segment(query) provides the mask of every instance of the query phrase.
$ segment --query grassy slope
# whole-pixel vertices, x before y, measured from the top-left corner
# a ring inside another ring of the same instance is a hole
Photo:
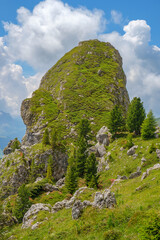
[[[21,239],[25,240],[29,239],[34,240],[47,239],[64,239],[71,240],[76,239],[81,240],[94,239],[105,240],[105,234],[111,229],[115,232],[119,231],[121,235],[116,239],[129,239],[127,240],[141,239],[139,235],[143,226],[150,215],[151,215],[155,212],[160,213],[160,206],[159,202],[160,190],[160,170],[153,170],[147,178],[141,181],[141,176],[137,178],[128,180],[123,180],[113,186],[112,191],[116,194],[117,204],[116,208],[111,210],[107,209],[102,209],[102,210],[89,207],[85,209],[81,217],[77,220],[72,220],[71,213],[71,209],[66,210],[66,209],[60,211],[54,214],[42,212],[39,213],[35,222],[39,221],[39,222],[43,221],[41,225],[35,230],[26,229],[22,231],[20,225],[15,226],[8,230],[7,237],[12,236],[16,237],[13,239]],[[110,170],[102,172],[100,178],[100,185],[102,189],[109,187],[111,183],[111,179],[115,179],[118,174],[129,176],[131,172],[134,172],[141,163],[142,155],[148,160],[142,168],[142,172],[159,161],[157,158],[155,153],[149,154],[148,148],[153,142],[159,149],[160,145],[160,139],[158,139],[143,141],[139,138],[134,138],[134,144],[139,146],[136,152],[139,156],[135,159],[127,156],[127,150],[120,151],[120,149],[125,143],[125,138],[120,138],[109,145],[108,149],[111,153],[112,158],[110,164]],[[34,203],[39,202],[49,203],[53,205],[57,201],[69,196],[65,194],[65,189],[60,193],[55,192],[48,194],[50,195],[43,194],[34,200]],[[93,191],[88,190],[80,196],[81,200],[87,199],[93,201]],[[138,186],[143,186],[141,191],[135,191]],[[43,220],[46,216],[49,220]]]

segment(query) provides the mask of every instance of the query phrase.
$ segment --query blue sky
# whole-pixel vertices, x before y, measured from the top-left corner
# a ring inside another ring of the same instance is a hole
[[[160,116],[159,102],[160,100],[160,47],[159,37],[160,33],[159,29],[160,17],[160,0],[139,0],[132,1],[122,0],[79,0],[75,1],[71,0],[46,0],[42,1],[36,0],[1,0],[0,3],[0,102],[0,111],[8,112],[13,116],[19,116],[21,101],[32,93],[39,86],[40,80],[44,73],[62,56],[68,51],[78,44],[78,41],[97,38],[103,41],[108,41],[118,49],[123,59],[123,65],[127,78],[127,87],[131,99],[135,96],[139,96],[143,100],[146,110],[153,109],[156,116]]]

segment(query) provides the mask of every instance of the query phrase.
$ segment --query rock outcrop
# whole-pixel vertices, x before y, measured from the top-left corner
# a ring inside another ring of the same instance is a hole
[[[26,99],[22,102],[21,111],[21,115],[26,127],[26,133],[23,139],[22,143],[27,146],[40,142],[42,138],[44,130],[47,127],[51,129],[54,125],[57,129],[63,128],[63,138],[68,138],[75,137],[76,132],[75,127],[79,120],[79,119],[84,118],[92,119],[92,128],[97,131],[99,126],[103,126],[106,115],[112,108],[115,103],[121,105],[124,112],[125,113],[128,107],[129,99],[126,87],[126,78],[122,68],[122,60],[119,53],[111,44],[94,40],[82,42],[76,47],[62,57],[45,75],[42,79],[39,89],[35,91],[30,99]],[[106,145],[108,144],[108,140],[105,135],[100,133],[97,137],[100,143]],[[101,115],[101,119],[97,116]]]

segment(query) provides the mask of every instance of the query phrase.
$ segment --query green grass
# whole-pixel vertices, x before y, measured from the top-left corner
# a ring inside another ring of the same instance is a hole
[[[86,240],[98,239],[101,240],[109,239],[130,240],[141,240],[141,234],[145,227],[147,219],[151,216],[160,213],[159,194],[160,196],[160,170],[155,170],[149,173],[149,176],[141,182],[141,176],[134,179],[123,180],[119,182],[112,187],[112,191],[115,193],[117,204],[114,209],[98,209],[91,207],[87,207],[84,211],[81,217],[77,220],[72,220],[71,213],[71,209],[64,209],[56,213],[52,214],[48,212],[39,212],[37,218],[33,224],[38,221],[42,222],[36,230],[25,229],[21,232],[21,225],[16,225],[10,228],[6,229],[5,239],[6,239],[13,235],[16,239],[27,239],[36,240],[47,239]],[[156,156],[155,153],[149,154],[148,148],[153,142],[158,149],[160,146],[160,139],[155,139],[144,141],[143,142],[140,137],[133,139],[134,144],[139,146],[136,150],[138,156],[135,160],[127,155],[127,149],[120,151],[120,148],[125,145],[125,138],[120,138],[111,143],[108,147],[108,151],[111,151],[112,161],[109,162],[110,169],[101,173],[100,178],[100,183],[101,189],[96,191],[101,191],[111,185],[111,180],[116,178],[118,174],[129,176],[131,172],[136,171],[138,165],[139,167],[143,156],[148,160],[142,168],[142,173],[148,168],[159,162],[159,160]],[[33,204],[39,202],[51,204],[53,206],[55,202],[70,198],[71,197],[64,188],[60,193],[55,191],[47,195],[46,193],[41,194],[33,200]],[[86,189],[82,194],[76,197],[82,201],[87,200],[93,201],[96,190],[92,190]],[[140,191],[136,191],[137,187],[141,187]],[[83,181],[81,179],[81,186]]]

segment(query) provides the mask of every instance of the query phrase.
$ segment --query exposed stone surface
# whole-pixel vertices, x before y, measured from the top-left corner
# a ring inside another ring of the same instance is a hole
[[[147,169],[146,172],[143,173],[141,180],[145,179],[148,175],[149,175],[150,171],[160,169],[160,164],[158,163],[154,165],[154,166]]]
[[[27,228],[31,226],[32,222],[36,219],[35,216],[39,211],[49,211],[50,213],[51,209],[51,205],[50,204],[46,204],[38,203],[37,204],[33,204],[30,208],[25,214],[23,218],[22,224],[22,228]]]
[[[76,200],[73,206],[72,211],[72,217],[73,219],[77,219],[81,216],[83,209],[83,204],[80,200]]]
[[[122,176],[118,175],[117,178],[117,179],[126,180],[128,179],[127,176]]]
[[[109,144],[109,134],[108,136],[109,131],[107,127],[105,126],[103,126],[98,132],[96,136],[96,138],[99,144],[103,144],[104,146],[108,146]]]
[[[43,186],[43,190],[47,192],[58,191],[58,188],[55,186],[51,184],[47,183]]]
[[[140,176],[141,175],[141,171],[136,171],[138,172],[134,172],[130,174],[129,179],[132,179]]]
[[[160,149],[156,149],[157,156],[160,160]]]
[[[3,151],[4,155],[7,155],[13,152],[13,148],[12,148],[15,142],[18,141],[18,143],[17,147],[19,147],[16,149],[20,149],[21,145],[21,144],[18,140],[18,139],[15,138],[14,140],[10,140],[10,141],[6,147],[5,147]]]
[[[93,204],[94,207],[103,208],[113,208],[116,204],[115,194],[114,193],[110,193],[112,192],[108,189],[105,189],[103,193],[100,192],[96,192]]]
[[[65,184],[65,176],[64,178],[60,178],[56,183],[56,187],[60,188],[64,186]]]
[[[134,146],[130,148],[127,152],[127,154],[128,156],[133,155],[135,154],[135,150],[136,148],[137,150],[138,146]]]

